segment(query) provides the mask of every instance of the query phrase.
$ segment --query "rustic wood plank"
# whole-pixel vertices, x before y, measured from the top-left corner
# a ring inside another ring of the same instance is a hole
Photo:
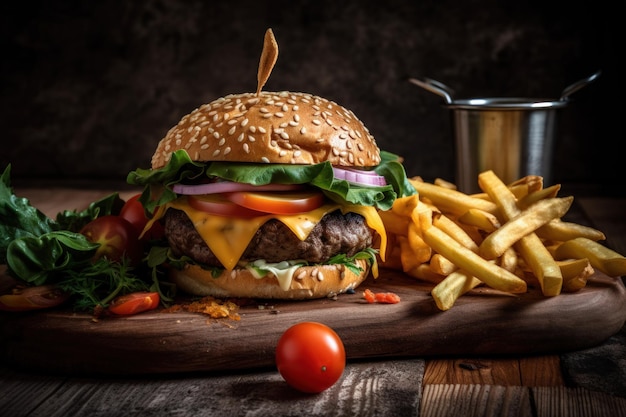
[[[508,386],[521,385],[519,362],[518,358],[503,358],[497,359],[478,357],[468,358],[431,359],[427,360],[424,381],[425,384],[468,384],[501,385]]]
[[[200,416],[224,415],[233,416],[341,416],[348,415],[371,416],[417,416],[420,402],[424,364],[421,360],[349,363],[341,379],[332,387],[322,393],[313,395],[300,393],[287,385],[276,371],[270,370],[252,373],[208,374],[192,374],[179,377],[123,378],[78,378],[30,377],[26,374],[6,372],[0,374],[0,381],[3,388],[0,392],[0,414],[15,417],[56,417],[75,416],[104,417],[122,415],[163,416],[179,415]],[[11,386],[6,393],[4,386]]]
[[[539,386],[561,386],[565,384],[561,372],[561,364],[559,355],[540,355],[538,356],[522,357],[519,359],[520,363],[521,385],[530,387]]]
[[[571,417],[603,417],[607,416],[618,417],[626,416],[626,399],[582,388],[550,387],[534,387],[483,385],[474,384],[466,385],[440,384],[442,385],[425,385],[420,410],[420,417],[455,417],[462,416],[469,417],[491,415],[507,416],[544,417],[564,416]]]
[[[611,396],[607,394],[582,388],[550,387],[536,387],[531,389],[538,417],[568,416],[569,417],[622,417],[626,416],[626,398]]]
[[[468,417],[491,416],[527,417],[533,417],[528,388],[518,386],[506,386],[473,384],[467,385],[447,384],[439,385],[425,385],[422,402],[420,406],[420,417],[457,417],[461,416]]]

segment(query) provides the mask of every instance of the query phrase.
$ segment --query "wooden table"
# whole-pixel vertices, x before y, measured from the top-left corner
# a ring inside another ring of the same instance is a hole
[[[466,416],[492,415],[545,416],[626,415],[626,332],[626,328],[597,348],[605,361],[610,360],[611,376],[605,376],[603,368],[594,361],[594,348],[581,352],[557,352],[531,356],[395,358],[351,361],[339,383],[320,395],[304,395],[288,388],[274,369],[268,369],[130,377],[95,377],[52,374],[15,368],[7,363],[0,365],[0,416],[99,416],[132,415],[151,416],[188,415],[200,416],[211,415],[299,415]],[[606,244],[621,253],[626,253],[626,199],[577,197],[568,217],[575,221],[592,225],[604,231],[607,236]],[[18,195],[29,198],[32,204],[51,216],[63,209],[82,208],[83,204],[105,195],[107,191],[59,188],[28,188],[15,190]],[[603,349],[612,349],[618,358],[605,357]],[[135,192],[130,190],[121,194],[124,199]],[[42,356],[47,350],[42,346]]]

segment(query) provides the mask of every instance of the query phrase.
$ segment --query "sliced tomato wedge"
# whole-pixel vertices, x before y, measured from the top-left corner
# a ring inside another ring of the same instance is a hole
[[[210,195],[191,196],[193,195],[187,196],[188,202],[191,207],[197,210],[202,211],[221,216],[238,217],[253,217],[265,215],[268,213],[250,209],[237,204],[234,202],[226,198],[224,194],[208,194]]]
[[[311,211],[321,206],[324,201],[324,195],[319,192],[234,192],[225,194],[225,198],[245,208],[257,211],[276,214],[293,214]]]
[[[109,306],[108,308],[111,313],[118,315],[133,315],[142,312],[155,309],[157,308],[160,302],[160,297],[158,292],[136,292],[117,297]]]

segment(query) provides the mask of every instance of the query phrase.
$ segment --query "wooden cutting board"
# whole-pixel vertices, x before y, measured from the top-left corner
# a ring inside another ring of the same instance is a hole
[[[263,368],[274,366],[274,348],[281,334],[290,326],[301,321],[316,321],[331,325],[343,340],[349,360],[384,357],[423,357],[441,355],[474,355],[552,353],[576,350],[598,345],[621,329],[626,319],[626,290],[622,281],[596,273],[582,291],[546,298],[534,288],[524,295],[498,295],[488,291],[475,290],[461,297],[452,309],[445,312],[438,310],[429,294],[430,287],[396,271],[382,270],[379,279],[368,278],[354,294],[342,294],[335,300],[327,299],[304,301],[269,301],[240,307],[241,320],[213,319],[201,314],[184,312],[170,313],[155,311],[124,318],[106,318],[94,321],[91,316],[59,310],[22,313],[0,313],[0,355],[9,363],[23,368],[73,374],[106,374],[115,375],[175,373]],[[361,293],[367,288],[376,292],[391,291],[401,296],[400,304],[367,304]]]

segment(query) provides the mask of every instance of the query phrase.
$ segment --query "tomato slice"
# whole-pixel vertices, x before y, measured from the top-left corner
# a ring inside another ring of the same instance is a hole
[[[221,216],[240,217],[252,217],[266,215],[267,213],[249,209],[233,202],[226,198],[224,194],[208,194],[210,195],[187,196],[188,202],[191,207],[198,210]]]
[[[155,309],[157,308],[160,302],[160,297],[158,292],[136,292],[117,297],[109,306],[108,308],[111,313],[118,315],[133,315],[142,312]]]
[[[324,195],[319,192],[234,192],[224,195],[227,199],[243,207],[253,210],[276,214],[293,214],[311,211],[321,206],[324,200]]]

